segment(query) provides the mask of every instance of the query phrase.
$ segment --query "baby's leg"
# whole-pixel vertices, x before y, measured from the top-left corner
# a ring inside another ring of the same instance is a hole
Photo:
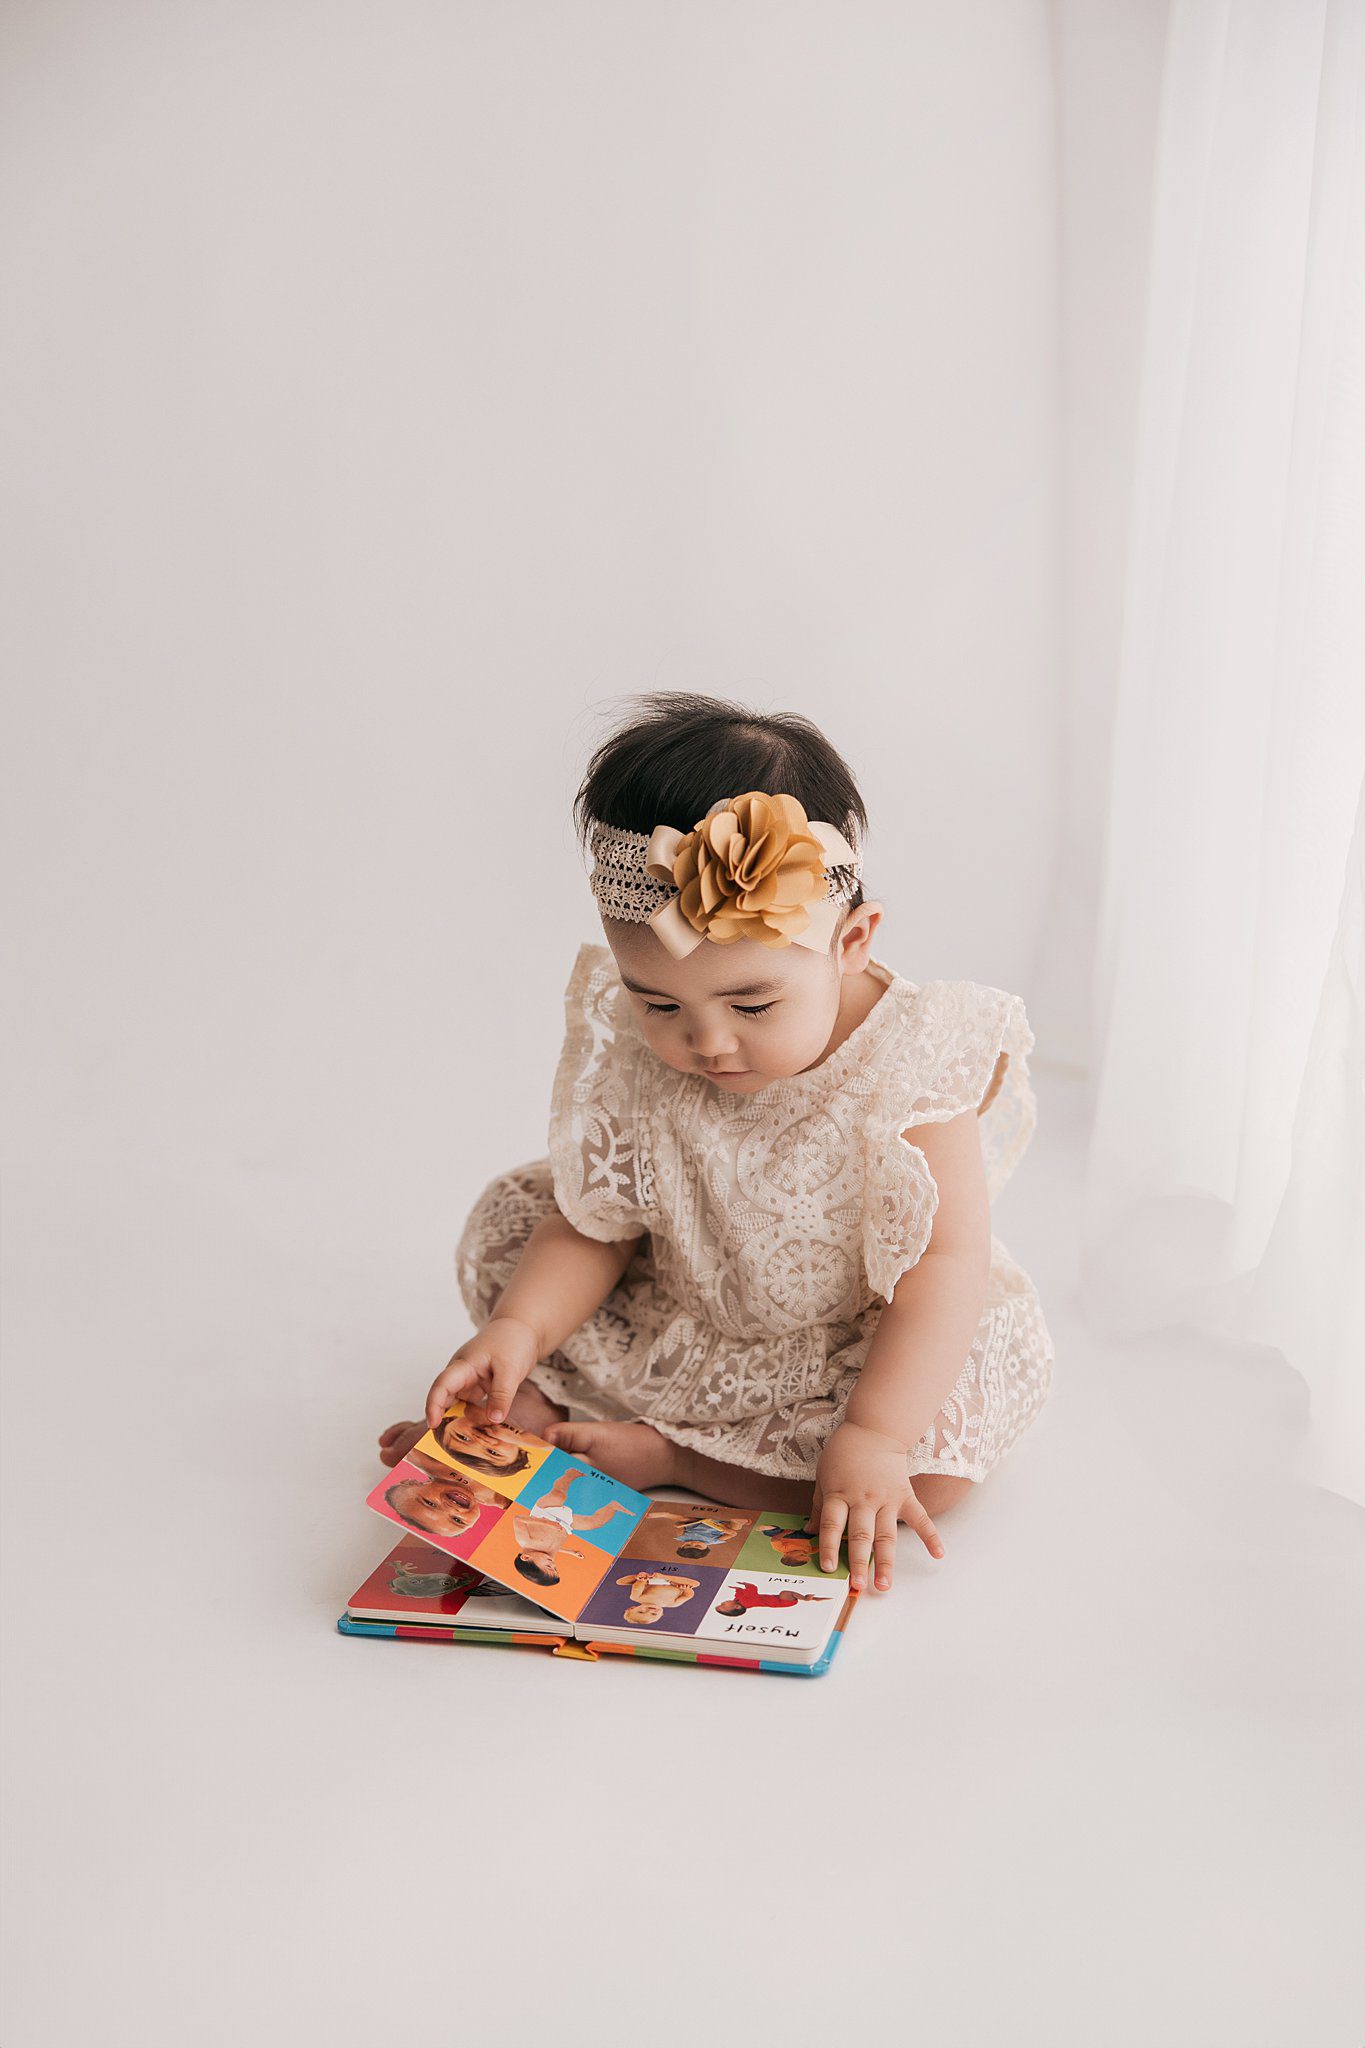
[[[771,1478],[675,1445],[686,1475],[675,1483],[687,1485],[723,1504],[752,1508],[762,1507],[785,1513],[804,1514],[809,1510],[813,1497],[813,1485],[808,1481]]]
[[[681,1447],[644,1422],[562,1423],[546,1433],[557,1446],[575,1456],[581,1455],[612,1476],[638,1489],[664,1485],[680,1485],[726,1504],[741,1507],[768,1507],[778,1511],[803,1512],[811,1505],[811,1483],[765,1477]]]
[[[938,1474],[918,1474],[909,1482],[918,1501],[931,1518],[936,1520],[939,1515],[971,1493],[979,1482],[958,1476]]]
[[[528,1380],[518,1390],[511,1403],[506,1419],[511,1426],[544,1437],[549,1428],[565,1420],[567,1410],[551,1400]]]
[[[582,1456],[612,1476],[638,1488],[677,1485],[726,1505],[805,1515],[814,1500],[812,1482],[768,1477],[680,1446],[646,1423],[595,1423],[559,1424],[544,1432],[562,1450]],[[955,1476],[926,1473],[909,1482],[921,1506],[934,1519],[970,1492],[976,1482]]]
[[[586,1515],[574,1514],[574,1532],[585,1532],[600,1528],[617,1513],[630,1512],[625,1503],[613,1501]]]
[[[547,1492],[540,1495],[536,1505],[544,1505],[548,1507],[560,1508],[568,1505],[568,1494],[572,1485],[582,1474],[580,1468],[570,1467]],[[577,1527],[580,1519],[576,1515],[574,1521]]]

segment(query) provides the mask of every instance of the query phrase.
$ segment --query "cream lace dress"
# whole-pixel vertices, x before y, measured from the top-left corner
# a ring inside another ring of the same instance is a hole
[[[548,1155],[498,1175],[481,1194],[463,1228],[455,1259],[463,1300],[476,1324],[488,1319],[534,1224],[555,1208],[594,1240],[640,1239],[622,1278],[598,1310],[532,1371],[532,1383],[580,1417],[647,1420],[667,1436],[713,1457],[776,1477],[809,1479],[852,1390],[885,1302],[928,1245],[938,1193],[923,1153],[900,1132],[978,1107],[990,1195],[995,1198],[1028,1144],[1036,1117],[1026,1058],[1034,1040],[1020,998],[973,982],[910,983],[878,961],[868,963],[887,990],[851,1035],[821,1065],[742,1097],[669,1067],[646,1044],[609,947],[581,945],[565,993],[566,1031],[552,1092]],[[1052,1345],[1032,1282],[995,1237],[983,1318],[950,1398],[911,1454],[908,1470],[984,1478],[1038,1413],[1051,1381]],[[1001,1052],[1008,1056],[998,1090],[983,1108]]]

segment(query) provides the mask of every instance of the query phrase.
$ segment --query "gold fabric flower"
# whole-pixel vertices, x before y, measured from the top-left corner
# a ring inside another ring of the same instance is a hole
[[[672,861],[680,911],[692,928],[715,943],[728,944],[747,938],[772,946],[789,944],[810,922],[806,906],[827,896],[824,847],[809,829],[809,819],[800,801],[788,794],[751,791],[734,798],[720,800],[679,842]]]

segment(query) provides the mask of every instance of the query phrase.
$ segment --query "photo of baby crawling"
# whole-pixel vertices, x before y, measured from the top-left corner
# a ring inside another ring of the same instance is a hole
[[[440,1550],[451,1555],[466,1557],[505,1510],[505,1504],[483,1485],[418,1454],[402,1461],[375,1486],[368,1498],[368,1504],[399,1525],[418,1531]]]
[[[817,1578],[827,1576],[820,1572],[817,1535],[803,1529],[804,1518],[792,1515],[763,1514],[758,1517],[735,1562],[738,1567],[761,1573],[777,1571],[781,1573],[807,1575]]]
[[[733,1565],[756,1518],[752,1515],[716,1507],[704,1502],[657,1502],[649,1508],[620,1555],[624,1559],[635,1558],[651,1560],[673,1559],[722,1567]]]

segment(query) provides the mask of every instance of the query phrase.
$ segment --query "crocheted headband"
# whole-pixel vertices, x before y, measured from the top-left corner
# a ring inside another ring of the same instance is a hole
[[[683,959],[705,938],[724,945],[749,937],[770,947],[795,943],[821,952],[829,948],[840,904],[854,895],[862,869],[860,856],[833,824],[808,819],[802,804],[791,794],[752,791],[718,800],[687,834],[661,824],[648,834],[594,822],[589,841],[594,860],[591,885],[602,915],[630,922],[648,922],[672,957]]]

